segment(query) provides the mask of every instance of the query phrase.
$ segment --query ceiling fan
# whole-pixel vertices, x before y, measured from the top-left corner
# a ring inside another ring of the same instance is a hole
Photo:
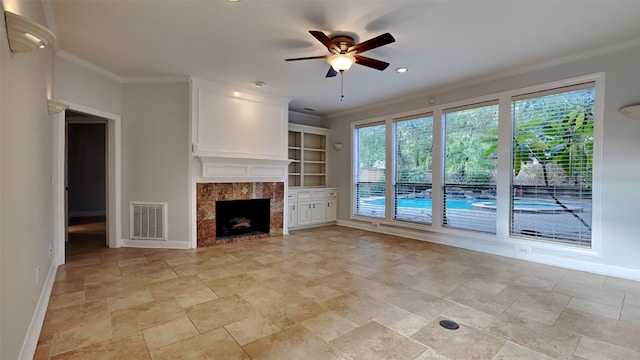
[[[390,33],[386,33],[360,43],[356,44],[353,37],[345,35],[338,35],[330,38],[321,31],[312,30],[308,32],[324,45],[332,55],[317,56],[285,59],[285,61],[294,61],[316,59],[327,59],[327,62],[331,65],[325,77],[335,77],[337,73],[346,71],[355,63],[382,71],[388,67],[389,63],[360,55],[361,53],[395,42],[395,38]]]

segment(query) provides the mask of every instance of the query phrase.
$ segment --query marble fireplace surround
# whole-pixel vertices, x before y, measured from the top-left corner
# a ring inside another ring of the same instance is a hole
[[[215,202],[218,200],[233,200],[270,199],[270,227],[268,235],[260,235],[256,237],[283,235],[285,182],[221,182],[217,183],[203,182],[196,183],[196,206],[197,216],[196,220],[197,242],[197,247],[204,247],[226,242],[250,238],[255,238],[256,236],[241,237],[227,240],[216,241],[216,207]]]

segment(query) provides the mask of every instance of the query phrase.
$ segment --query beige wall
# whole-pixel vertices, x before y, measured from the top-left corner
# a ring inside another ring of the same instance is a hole
[[[434,96],[437,104],[444,104],[509,90],[601,72],[606,72],[605,87],[604,126],[602,153],[602,221],[593,225],[602,229],[602,248],[599,256],[585,256],[549,251],[548,255],[555,258],[559,265],[569,264],[572,260],[575,265],[586,264],[593,271],[612,271],[627,277],[640,278],[640,242],[637,235],[637,207],[640,202],[638,187],[640,183],[640,166],[637,166],[640,152],[640,122],[626,118],[617,112],[618,107],[640,102],[640,72],[638,66],[640,47],[633,48],[505,78],[439,93],[435,91],[421,99],[413,100],[384,107],[365,109],[335,118],[326,118],[322,121],[333,130],[328,143],[340,142],[346,145],[341,152],[330,152],[330,185],[339,187],[339,220],[350,220],[351,184],[349,169],[351,165],[351,132],[350,127],[352,122],[429,107],[428,98]]]
[[[0,195],[0,320],[0,359],[14,359],[18,357],[52,264],[48,251],[53,236],[52,197],[53,141],[52,134],[52,122],[48,115],[46,102],[53,78],[53,54],[51,48],[33,52],[13,54],[9,50],[4,19],[2,15],[0,35],[0,74],[1,78],[0,103],[0,162],[1,166]],[[18,8],[7,9],[43,24],[45,20],[41,2],[24,2],[18,4]],[[37,284],[37,268],[40,272],[40,280]]]
[[[122,144],[123,167],[122,171],[123,203],[123,238],[129,239],[129,201],[168,202],[168,240],[188,242],[189,219],[188,214],[188,185],[189,177],[188,164],[190,151],[188,141],[189,111],[189,84],[186,80],[179,83],[129,84],[123,85]]]

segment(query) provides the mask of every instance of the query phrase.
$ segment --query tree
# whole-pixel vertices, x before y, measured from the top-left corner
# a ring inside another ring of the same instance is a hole
[[[593,116],[594,90],[591,88],[537,98],[521,100],[514,103],[513,165],[514,177],[520,172],[525,164],[534,163],[540,164],[542,169],[544,186],[550,196],[558,206],[570,213],[590,231],[592,227],[564,204],[551,190],[550,186],[561,185],[550,183],[549,164],[559,165],[573,186],[579,188],[590,188],[592,175],[593,134],[594,125]],[[486,151],[485,156],[490,156],[497,151],[497,133],[487,141],[494,144]]]

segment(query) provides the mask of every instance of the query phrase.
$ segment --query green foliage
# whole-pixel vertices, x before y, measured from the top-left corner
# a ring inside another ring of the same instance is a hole
[[[545,184],[550,186],[549,179],[546,173],[546,165],[551,163],[560,165],[569,179],[577,186],[590,187],[591,183],[593,152],[593,132],[594,128],[593,113],[593,88],[565,93],[518,101],[514,105],[513,163],[514,175],[518,174],[524,165],[529,162],[540,163],[543,167]],[[493,144],[485,151],[485,156],[489,156],[497,151],[497,133],[486,141]]]
[[[431,180],[427,178],[426,172],[432,169],[432,131],[433,117],[425,117],[421,118],[402,121],[394,123],[396,146],[396,164],[397,172],[396,176],[399,182],[424,183]]]
[[[366,127],[358,129],[358,139],[359,143],[358,156],[360,167],[381,168],[385,168],[385,158],[386,154],[385,149],[385,125],[377,125],[375,126]]]
[[[495,182],[496,163],[494,159],[485,155],[490,152],[492,144],[487,142],[487,137],[492,137],[497,134],[498,118],[497,113],[498,109],[497,105],[484,106],[486,107],[475,108],[447,114],[446,119],[446,147],[445,151],[446,183],[467,184],[490,184]]]

